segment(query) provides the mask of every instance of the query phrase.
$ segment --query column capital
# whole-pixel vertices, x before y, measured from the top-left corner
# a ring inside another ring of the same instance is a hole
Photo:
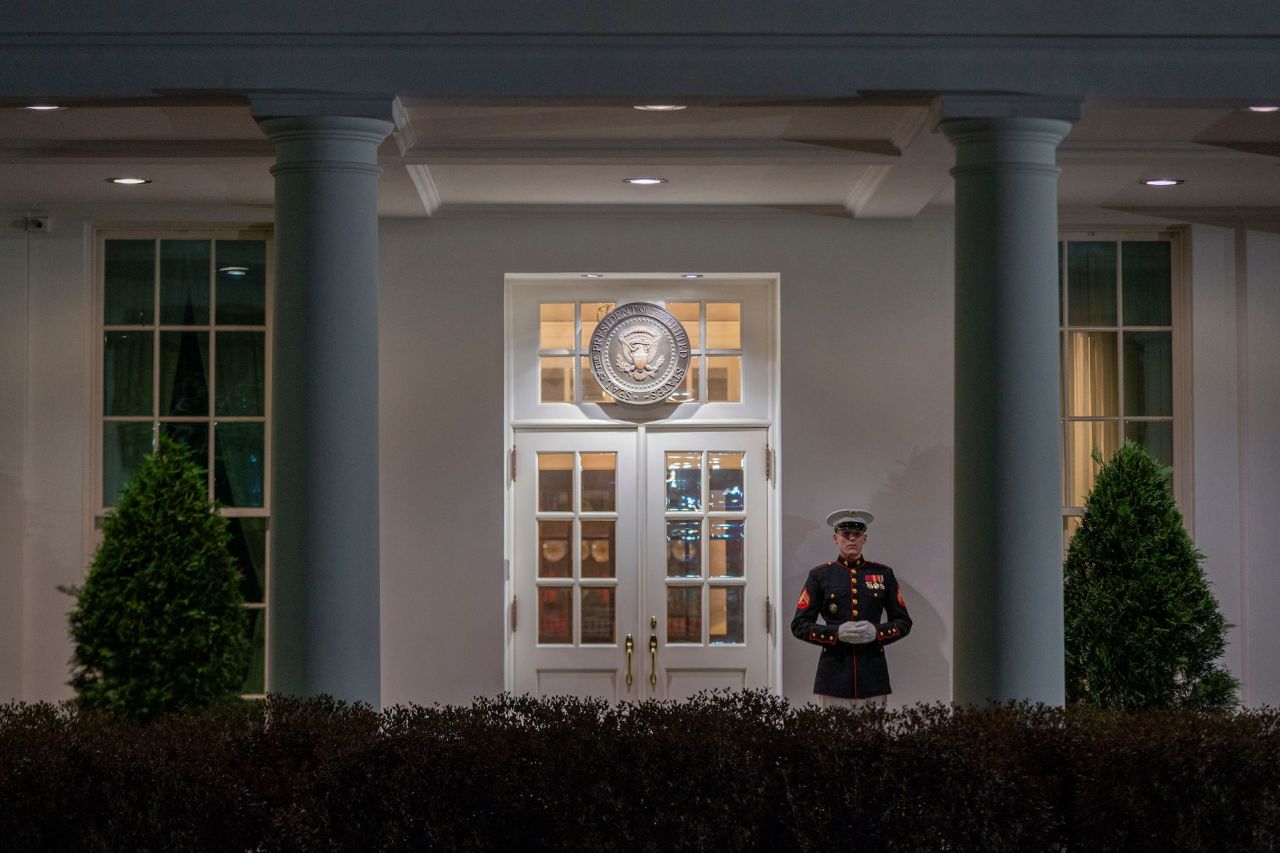
[[[1044,96],[1020,94],[966,93],[944,93],[937,97],[931,107],[931,124],[936,129],[944,123],[955,120],[976,119],[1046,119],[1072,123],[1080,119],[1083,97]]]
[[[249,94],[251,114],[258,122],[278,118],[315,118],[338,117],[372,119],[389,122],[398,130],[408,125],[408,114],[397,95],[385,93],[363,94],[320,92],[258,92]]]

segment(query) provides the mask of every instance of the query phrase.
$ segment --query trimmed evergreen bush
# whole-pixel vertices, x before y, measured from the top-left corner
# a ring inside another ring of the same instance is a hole
[[[83,707],[116,711],[132,717],[149,718],[174,709],[202,706],[235,696],[244,677],[249,650],[239,573],[227,547],[230,537],[227,521],[208,500],[205,474],[183,446],[162,435],[153,450],[123,489],[116,508],[104,521],[103,537],[83,586],[62,589],[77,599],[70,616],[70,632],[75,644],[72,681]]]
[[[1086,503],[1084,517],[1069,546],[1064,571],[1067,700],[1112,709],[1170,709],[1224,710],[1237,706],[1238,681],[1215,663],[1225,649],[1226,624],[1200,564],[1203,557],[1188,535],[1169,489],[1169,472],[1135,442],[1127,441],[1101,469]]]

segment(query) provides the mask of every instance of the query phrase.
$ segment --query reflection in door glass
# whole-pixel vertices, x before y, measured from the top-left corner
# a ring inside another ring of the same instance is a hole
[[[572,587],[540,587],[538,591],[538,643],[572,644]]]
[[[563,512],[572,510],[573,462],[573,453],[538,453],[538,512]]]
[[[744,476],[743,463],[745,454],[741,452],[730,452],[708,451],[709,480],[709,509],[713,511],[741,511],[744,507]]]
[[[701,577],[701,520],[685,520],[673,521],[669,520],[666,524],[667,554],[667,577]]]
[[[581,591],[582,635],[580,641],[584,644],[592,643],[615,644],[615,590],[611,587],[584,587]]]
[[[709,625],[710,643],[715,644],[740,644],[744,642],[743,619],[743,588],[739,586],[732,587],[712,587],[709,592]]]
[[[744,573],[744,542],[745,520],[712,520],[710,524],[709,539],[709,574],[713,577],[742,577]]]
[[[581,510],[585,512],[596,511],[613,512],[616,507],[616,453],[591,453],[583,452],[581,456],[581,487],[582,503]]]
[[[676,451],[665,453],[666,485],[666,511],[700,511],[702,506],[701,497],[701,452]]]
[[[581,578],[611,578],[615,576],[615,520],[584,520],[581,522],[582,538],[580,547],[581,555]]]
[[[674,586],[667,589],[667,643],[701,643],[701,586]]]

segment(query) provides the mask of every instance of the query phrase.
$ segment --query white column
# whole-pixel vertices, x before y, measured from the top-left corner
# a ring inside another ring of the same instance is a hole
[[[329,694],[341,699],[380,705],[377,228],[377,147],[392,129],[393,98],[332,100],[254,97],[253,112],[264,132],[275,144],[275,285],[272,417],[272,498],[268,665],[271,691],[296,695]]]
[[[954,700],[962,704],[1025,699],[1059,705],[1065,701],[1061,535],[1060,377],[1058,333],[1056,148],[1078,116],[1079,102],[1022,98],[944,97],[939,105],[940,128],[956,148],[955,379],[955,495]]]

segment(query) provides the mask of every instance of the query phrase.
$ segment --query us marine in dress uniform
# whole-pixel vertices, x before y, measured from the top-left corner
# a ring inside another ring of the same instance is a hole
[[[884,647],[909,634],[912,622],[892,567],[865,560],[861,553],[873,515],[862,510],[846,509],[829,514],[826,522],[833,527],[833,539],[840,552],[836,560],[810,569],[790,627],[797,638],[822,647],[813,691],[822,699],[856,700],[887,696],[891,691]]]

